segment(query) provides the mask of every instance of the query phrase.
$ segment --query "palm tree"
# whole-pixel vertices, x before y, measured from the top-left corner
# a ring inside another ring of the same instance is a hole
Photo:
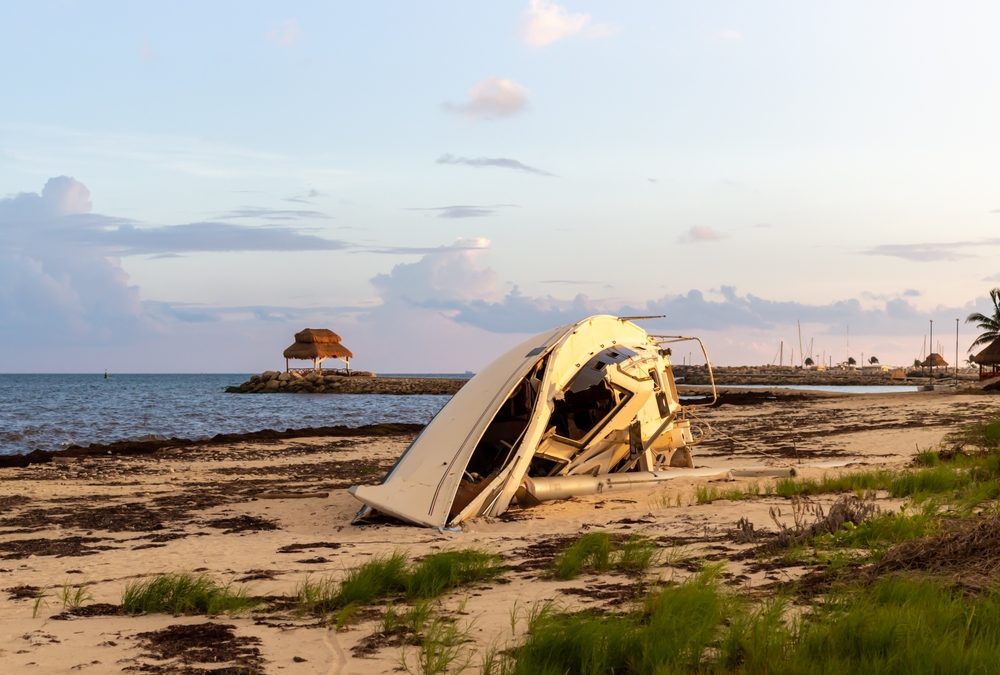
[[[976,323],[978,328],[984,332],[979,335],[969,348],[969,351],[978,346],[991,343],[1000,337],[1000,287],[996,287],[990,290],[989,294],[994,306],[992,316],[987,316],[978,312],[970,314],[966,319],[966,323]]]
[[[808,367],[812,367],[814,365],[814,361],[811,357],[807,357],[804,361],[804,365]]]
[[[847,360],[847,365],[850,366],[854,366],[856,365],[856,361],[853,357],[849,357]]]
[[[874,366],[879,364],[879,359],[875,356],[874,355],[869,358],[869,364]]]

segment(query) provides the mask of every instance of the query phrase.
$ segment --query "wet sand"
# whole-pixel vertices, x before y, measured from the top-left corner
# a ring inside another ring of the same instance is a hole
[[[549,598],[566,607],[620,608],[623,602],[639,597],[651,582],[686,576],[706,561],[724,561],[726,581],[741,588],[763,589],[802,574],[795,566],[770,566],[740,555],[752,545],[742,542],[734,525],[743,516],[759,531],[775,528],[768,510],[789,504],[778,496],[695,505],[695,491],[707,482],[678,479],[651,490],[615,492],[513,510],[500,518],[475,520],[456,533],[382,522],[361,527],[349,525],[359,504],[345,492],[352,484],[377,482],[414,436],[416,428],[383,426],[378,429],[216,439],[210,442],[169,444],[140,452],[94,451],[56,455],[23,467],[0,468],[0,661],[7,672],[106,673],[130,668],[151,672],[208,672],[226,664],[249,672],[330,673],[391,672],[400,665],[401,640],[377,631],[383,607],[368,609],[342,631],[292,609],[297,586],[309,575],[339,575],[375,554],[402,550],[415,557],[450,548],[478,547],[502,554],[507,570],[500,579],[446,595],[439,610],[454,616],[482,649],[512,639],[511,616]],[[997,409],[1000,398],[938,391],[888,395],[822,396],[791,394],[735,396],[719,408],[699,408],[695,423],[706,435],[695,454],[698,467],[794,467],[801,476],[872,467],[904,467],[917,451],[935,447],[948,431]],[[250,594],[267,599],[260,610],[242,616],[122,616],[116,613],[124,585],[143,576],[179,571],[204,572],[220,580],[247,584]],[[659,542],[665,553],[659,566],[641,578],[619,575],[584,576],[572,581],[554,581],[544,573],[560,547],[591,530],[642,534]],[[91,597],[79,613],[65,613],[60,596],[64,585],[85,585]],[[722,490],[767,479],[707,483]],[[33,618],[37,595],[44,595]]]

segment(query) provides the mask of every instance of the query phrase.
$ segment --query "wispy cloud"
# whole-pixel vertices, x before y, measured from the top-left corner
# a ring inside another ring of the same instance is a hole
[[[311,189],[304,193],[295,195],[284,198],[284,201],[292,203],[312,204],[316,198],[325,197],[326,193],[313,189]]]
[[[583,35],[589,37],[605,37],[614,31],[610,25],[594,23],[589,13],[575,13],[563,6],[549,0],[531,0],[523,18],[521,36],[524,43],[534,47],[544,47],[563,39],[575,35]]]
[[[505,158],[499,158],[479,157],[473,158],[443,154],[436,160],[436,164],[462,165],[469,166],[476,168],[489,168],[489,167],[510,169],[543,176],[554,176],[556,175],[542,169],[525,164],[515,159]]]
[[[710,227],[706,226],[693,226],[678,238],[679,243],[699,243],[717,241],[725,238],[725,235]]]
[[[916,262],[926,262],[951,261],[971,257],[969,253],[965,253],[964,249],[985,245],[986,242],[948,242],[944,243],[886,244],[874,246],[862,252],[866,254],[894,257]]]
[[[452,205],[436,207],[413,207],[406,210],[415,211],[423,211],[436,212],[439,218],[457,219],[492,216],[497,210],[505,208],[516,208],[518,205],[510,204],[493,204],[491,205]]]
[[[467,92],[468,100],[461,103],[453,103],[449,102],[444,104],[446,110],[475,119],[493,119],[512,116],[524,110],[527,105],[527,91],[523,86],[512,80],[493,76],[489,76],[474,84]]]
[[[290,228],[273,226],[243,226],[217,222],[199,222],[157,227],[138,227],[131,225],[122,225],[115,228],[92,231],[84,237],[89,242],[106,246],[120,255],[133,255],[163,253],[260,251],[290,251],[343,250],[354,247],[350,243],[303,233]]]
[[[275,221],[280,221],[321,218],[326,219],[332,217],[322,212],[313,210],[287,209],[275,209],[260,207],[242,207],[219,215],[218,218],[223,220],[247,218],[252,218]]]
[[[540,283],[560,285],[571,285],[575,286],[586,285],[604,285],[604,282],[592,280],[570,279],[549,279],[547,280],[540,280]]]
[[[451,245],[432,247],[410,247],[400,246],[372,247],[359,250],[359,252],[393,255],[420,255],[427,256],[444,255],[457,252],[487,250],[491,242],[483,237],[468,239],[460,239]]]
[[[301,29],[296,19],[288,18],[266,32],[266,39],[270,42],[285,48],[290,48],[297,45],[301,36]]]

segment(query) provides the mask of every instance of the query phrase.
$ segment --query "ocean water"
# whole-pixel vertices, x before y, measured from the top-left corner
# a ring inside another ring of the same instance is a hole
[[[0,454],[18,454],[37,450],[57,450],[72,444],[104,443],[150,436],[204,438],[218,434],[336,425],[354,426],[385,422],[427,423],[451,397],[442,395],[226,394],[224,388],[248,380],[249,374],[227,374],[153,375],[135,374],[113,375],[106,380],[102,374],[0,374]]]

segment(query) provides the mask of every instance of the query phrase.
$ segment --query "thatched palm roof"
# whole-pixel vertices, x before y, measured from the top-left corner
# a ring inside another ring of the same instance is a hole
[[[295,342],[283,351],[283,356],[287,359],[302,359],[311,360],[316,359],[335,358],[348,359],[353,357],[352,352],[340,343],[340,336],[327,329],[317,329],[307,328],[295,334]]]
[[[303,359],[312,360],[318,358],[349,358],[353,357],[352,352],[343,345],[338,342],[325,343],[305,342],[299,342],[297,341],[284,350],[283,357],[290,359]]]
[[[978,365],[1000,365],[1000,339],[997,339],[984,349],[971,359]]]
[[[949,365],[939,353],[931,353],[921,365],[924,367],[946,367]]]
[[[338,343],[342,340],[339,335],[328,329],[315,329],[307,328],[295,334],[295,341],[302,343],[319,343],[323,344],[332,343]]]

